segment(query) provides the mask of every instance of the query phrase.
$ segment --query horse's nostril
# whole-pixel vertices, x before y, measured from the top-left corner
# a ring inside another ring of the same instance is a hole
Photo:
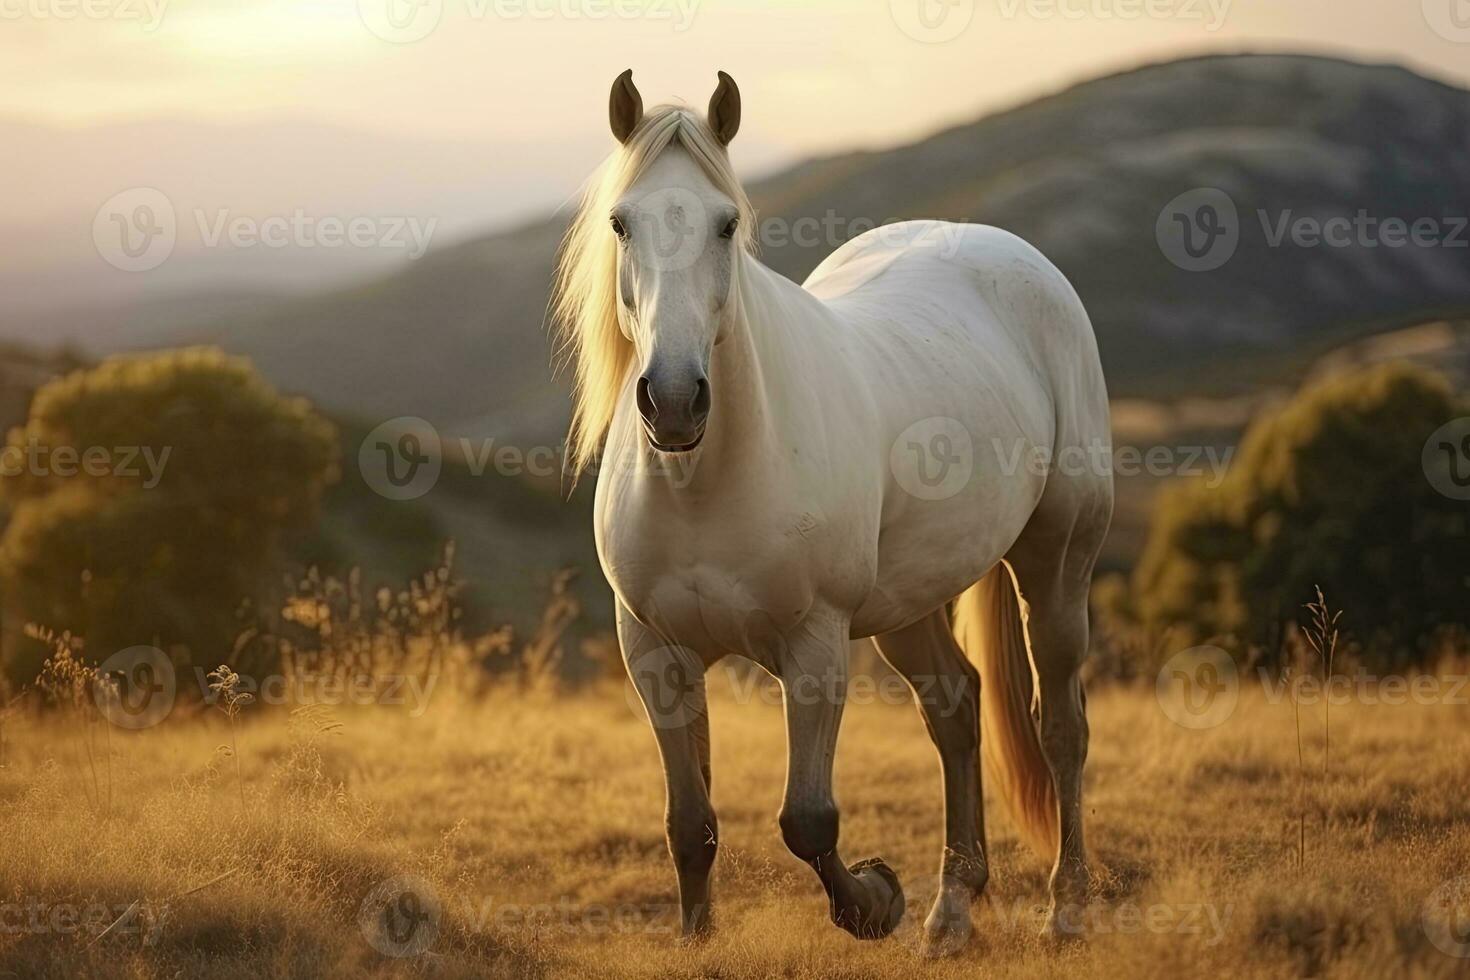
[[[700,377],[696,384],[696,391],[691,402],[691,413],[696,424],[701,423],[707,418],[710,408],[710,387],[706,378]]]
[[[652,425],[658,414],[657,406],[652,397],[650,383],[647,376],[643,376],[638,379],[636,390],[636,401],[638,409],[645,421]]]

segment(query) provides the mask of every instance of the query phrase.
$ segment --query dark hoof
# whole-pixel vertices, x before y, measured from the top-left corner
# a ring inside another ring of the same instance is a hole
[[[712,935],[714,931],[714,925],[710,907],[706,905],[695,909],[690,917],[683,922],[679,935],[675,941],[678,946],[697,946],[706,942]]]
[[[905,897],[897,875],[881,859],[871,858],[854,864],[848,869],[873,899],[867,910],[858,909],[850,910],[838,917],[838,924],[858,939],[881,939],[891,934],[901,921],[905,908]]]

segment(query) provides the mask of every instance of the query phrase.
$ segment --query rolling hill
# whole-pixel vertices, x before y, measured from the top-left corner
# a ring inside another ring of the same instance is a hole
[[[750,187],[762,221],[763,260],[798,281],[854,230],[889,220],[929,216],[1004,226],[1038,245],[1071,278],[1092,313],[1113,394],[1150,398],[1245,382],[1263,356],[1331,343],[1387,322],[1399,324],[1470,307],[1470,234],[1442,220],[1470,214],[1470,94],[1401,69],[1306,56],[1238,54],[1166,63],[1106,77],[895,149],[815,159]],[[165,339],[211,342],[248,355],[278,385],[308,394],[329,410],[366,419],[418,414],[450,431],[505,438],[556,439],[566,415],[564,398],[547,377],[550,353],[542,326],[553,257],[565,215],[434,252],[392,277],[215,321],[206,330],[171,331]],[[1211,272],[1185,272],[1166,259],[1154,232],[1163,207],[1196,187],[1223,189],[1239,209],[1239,246],[1229,262]],[[1342,246],[1270,241],[1282,223],[1360,213],[1375,219],[1436,219],[1443,247],[1394,247],[1367,240]],[[794,221],[804,218],[825,228],[802,242]],[[1222,358],[1240,366],[1222,374]]]
[[[1005,227],[1036,243],[1072,279],[1092,314],[1113,396],[1149,400],[1240,395],[1292,380],[1323,351],[1374,332],[1470,311],[1470,234],[1453,219],[1470,213],[1470,94],[1397,67],[1291,55],[1234,55],[1170,62],[1098,79],[902,147],[812,160],[750,186],[761,219],[763,260],[798,281],[846,237],[875,223],[920,216],[977,221]],[[567,415],[566,390],[551,378],[544,314],[555,249],[567,216],[559,215],[430,253],[405,270],[369,283],[299,299],[237,307],[200,325],[134,334],[130,346],[209,342],[249,356],[273,383],[309,396],[359,435],[385,419],[406,415],[426,417],[446,436],[526,447],[559,443]],[[345,555],[382,552],[371,564],[385,574],[407,574],[431,551],[430,538],[457,536],[465,573],[518,608],[556,564],[595,565],[584,492],[558,507],[565,490],[558,479],[472,477],[457,462],[454,472],[415,506],[412,537],[399,532],[350,466],[315,551]],[[1156,229],[1170,226],[1169,203],[1202,187],[1224,192],[1235,210],[1235,253],[1216,269],[1189,272],[1172,262]],[[1377,230],[1314,244],[1298,223],[1359,216],[1432,221],[1438,236],[1431,245],[1392,245]],[[594,613],[606,609],[607,591],[589,571],[584,594]],[[798,218],[819,231],[795,236]]]

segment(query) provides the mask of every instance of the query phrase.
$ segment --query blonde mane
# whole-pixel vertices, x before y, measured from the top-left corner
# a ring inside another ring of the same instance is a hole
[[[731,198],[739,208],[738,243],[747,252],[754,241],[752,208],[731,167],[727,154],[704,120],[684,106],[664,105],[652,108],[629,137],[591,176],[561,246],[550,312],[556,329],[559,356],[574,365],[573,413],[568,440],[570,470],[575,477],[595,458],[611,420],[634,356],[633,346],[620,329],[617,278],[617,243],[609,222],[610,209],[667,146],[676,143],[689,153],[720,192]]]

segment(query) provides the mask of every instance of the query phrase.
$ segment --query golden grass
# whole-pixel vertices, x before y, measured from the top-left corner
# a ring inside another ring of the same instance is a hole
[[[849,707],[837,764],[845,858],[885,857],[905,881],[911,912],[896,938],[860,944],[829,924],[816,878],[784,850],[776,825],[785,754],[779,707],[714,697],[714,793],[721,824],[715,936],[698,946],[676,945],[674,877],[662,842],[662,783],[652,737],[615,687],[568,697],[494,695],[482,702],[453,703],[442,690],[421,718],[388,707],[309,711],[290,721],[259,706],[244,712],[234,757],[221,756],[230,721],[215,710],[110,738],[113,790],[110,814],[88,801],[86,761],[61,717],[12,719],[7,767],[0,769],[0,977],[330,976],[655,977],[1092,976],[1465,976],[1470,963],[1437,950],[1424,928],[1423,908],[1440,884],[1470,872],[1470,707],[1336,705],[1330,774],[1312,782],[1305,869],[1295,869],[1297,766],[1291,706],[1248,694],[1227,723],[1204,732],[1174,726],[1146,689],[1108,689],[1093,693],[1088,809],[1094,858],[1104,868],[1087,940],[1052,949],[1037,938],[1047,869],[1019,844],[998,800],[986,807],[993,867],[989,904],[976,907],[976,936],[958,957],[921,961],[913,931],[934,888],[942,831],[938,765],[914,710],[885,703]],[[363,902],[381,881],[417,875],[439,903],[438,930],[424,955],[394,959],[373,949],[358,921]],[[135,914],[99,941],[98,932],[136,902]],[[1321,755],[1320,728],[1307,723],[1307,753]]]

